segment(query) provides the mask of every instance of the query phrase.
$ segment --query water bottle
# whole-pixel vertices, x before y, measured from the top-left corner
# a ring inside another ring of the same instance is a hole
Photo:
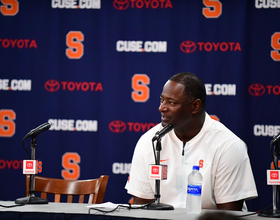
[[[191,173],[189,174],[188,179],[187,199],[186,204],[187,213],[190,214],[199,214],[201,211],[201,198],[202,186],[203,178],[200,172],[199,171],[199,166],[193,166],[193,169]]]

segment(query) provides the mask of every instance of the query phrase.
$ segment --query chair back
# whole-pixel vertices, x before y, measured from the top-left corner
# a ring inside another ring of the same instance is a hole
[[[47,194],[54,194],[54,202],[60,202],[61,198],[61,195],[67,195],[67,203],[73,203],[73,196],[79,196],[79,203],[85,203],[85,196],[89,195],[88,204],[98,204],[102,203],[105,193],[109,176],[103,175],[96,179],[82,180],[70,180],[50,178],[38,176],[35,176],[35,186],[34,190],[41,193],[41,198],[47,199]],[[29,196],[29,189],[30,175],[26,175],[26,196]]]

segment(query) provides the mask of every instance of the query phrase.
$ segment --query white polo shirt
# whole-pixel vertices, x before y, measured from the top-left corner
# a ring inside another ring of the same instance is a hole
[[[187,177],[192,170],[193,165],[199,165],[203,177],[202,194],[202,208],[207,209],[216,209],[216,204],[225,203],[257,197],[257,192],[245,143],[221,123],[210,118],[206,112],[205,122],[200,132],[183,146],[183,142],[176,136],[173,130],[164,136],[161,141],[162,147],[160,154],[161,165],[168,165],[167,176],[167,180],[160,180],[160,193],[161,195],[160,202],[172,205],[176,208],[185,208],[187,187],[188,183]],[[148,175],[149,164],[155,164],[154,154],[152,144],[152,139],[157,131],[163,129],[160,123],[141,136],[136,146],[132,161],[129,180],[125,187],[129,194],[142,198],[149,199],[153,199],[155,194],[155,180],[149,180]]]

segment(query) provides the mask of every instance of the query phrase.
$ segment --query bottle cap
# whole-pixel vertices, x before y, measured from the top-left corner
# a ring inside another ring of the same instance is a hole
[[[197,165],[193,166],[193,170],[199,170],[199,166],[195,166]]]

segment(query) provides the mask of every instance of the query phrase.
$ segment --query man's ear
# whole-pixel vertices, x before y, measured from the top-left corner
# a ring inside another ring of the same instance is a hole
[[[202,106],[202,103],[200,99],[195,99],[192,103],[192,114],[195,114],[199,112]]]

